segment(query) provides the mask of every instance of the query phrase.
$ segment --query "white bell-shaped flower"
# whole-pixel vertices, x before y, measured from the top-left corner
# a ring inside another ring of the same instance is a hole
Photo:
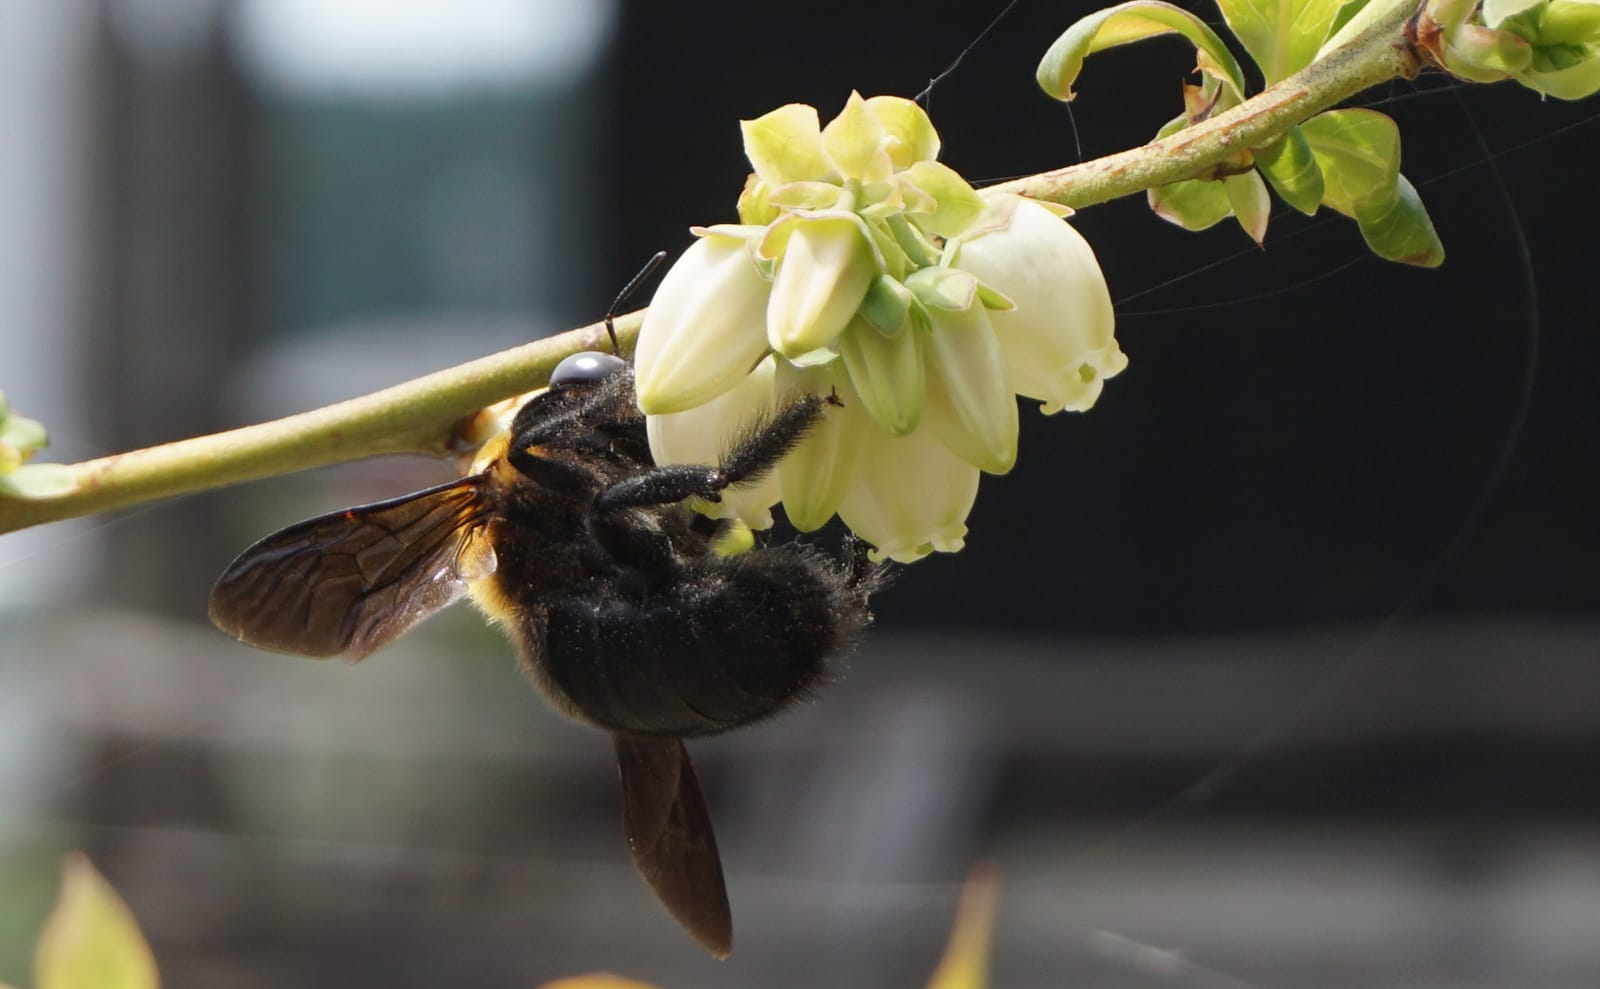
[[[926,426],[897,438],[869,421],[865,430],[856,483],[849,488],[837,509],[841,519],[851,530],[874,547],[873,558],[910,563],[934,551],[955,552],[962,548],[967,531],[966,520],[977,495],[980,472],[948,449]]]
[[[763,528],[779,495],[796,528],[814,530],[836,514],[882,556],[904,561],[961,548],[981,472],[1006,473],[1017,459],[1018,394],[1042,401],[1044,412],[1088,409],[1127,362],[1116,342],[1110,295],[1092,250],[1054,208],[1010,195],[982,194],[937,158],[940,140],[922,108],[907,99],[854,95],[826,126],[812,107],[790,104],[742,124],[745,151],[753,170],[737,203],[742,224],[709,228],[664,278],[641,329],[636,360],[639,405],[649,416],[650,445],[658,463],[715,463],[739,434],[802,392],[831,398],[821,419],[769,476],[701,509]]]
[[[1088,410],[1100,395],[1104,381],[1125,369],[1127,362],[1114,337],[1114,312],[1105,279],[1089,245],[1065,220],[1041,204],[1011,195],[987,196],[1003,223],[961,240],[955,248],[954,264],[1010,298],[1014,308],[989,314],[1013,388],[1019,394],[1042,401],[1044,413]]]
[[[634,358],[638,405],[648,415],[674,413],[694,408],[720,395],[740,382],[766,353],[765,323],[770,284],[761,276],[745,239],[708,231],[677,260],[663,278],[641,325]]]

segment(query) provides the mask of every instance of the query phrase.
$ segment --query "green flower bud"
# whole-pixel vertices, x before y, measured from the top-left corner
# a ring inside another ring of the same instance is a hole
[[[926,375],[926,396],[923,406],[924,423],[942,443],[968,463],[990,473],[1005,474],[1013,467],[1017,453],[1018,419],[1015,393],[1006,371],[1005,362],[986,308],[973,304],[964,310],[928,309],[931,325],[923,350]]]
[[[840,355],[851,383],[863,406],[880,427],[895,435],[905,435],[916,427],[921,416],[925,392],[925,384],[921,334],[907,326],[892,336],[887,336],[862,320],[852,323],[840,340]]]

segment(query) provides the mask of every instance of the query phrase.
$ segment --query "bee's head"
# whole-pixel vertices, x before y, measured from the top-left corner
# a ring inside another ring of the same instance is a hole
[[[560,391],[574,386],[597,383],[626,366],[626,361],[616,355],[590,351],[586,351],[571,355],[562,360],[551,373],[549,384],[552,391]]]
[[[534,395],[520,409],[510,425],[507,457],[516,469],[548,485],[557,485],[559,480],[551,472],[560,469],[541,460],[544,455],[538,448],[552,443],[582,450],[591,439],[602,447],[609,447],[616,439],[607,431],[627,418],[623,409],[635,416],[628,362],[620,357],[600,352],[581,352],[564,358],[551,373],[547,389]],[[641,418],[636,427],[643,434]],[[588,479],[588,472],[581,472],[582,479]]]

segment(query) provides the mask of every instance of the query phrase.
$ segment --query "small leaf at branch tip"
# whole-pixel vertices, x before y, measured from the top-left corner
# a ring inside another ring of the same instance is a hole
[[[1308,216],[1315,214],[1321,202],[1324,191],[1324,178],[1309,144],[1299,127],[1292,127],[1278,140],[1253,152],[1259,171],[1281,198],[1293,208]]]
[[[1163,220],[1193,232],[1208,229],[1228,216],[1231,210],[1226,191],[1219,181],[1187,180],[1150,189],[1147,193],[1147,202],[1154,213]]]
[[[1263,246],[1270,217],[1271,204],[1265,181],[1257,172],[1251,171],[1241,175],[1229,176],[1223,180],[1223,185],[1234,215],[1241,228],[1259,247]]]
[[[1335,23],[1344,15],[1341,0],[1218,0],[1218,5],[1227,23],[1263,72],[1265,82],[1270,85],[1306,67],[1314,58],[1319,47],[1330,34]]]
[[[1393,185],[1356,204],[1355,216],[1364,238],[1373,251],[1386,259],[1425,268],[1437,267],[1444,262],[1444,250],[1429,216],[1414,187],[1403,175],[1397,175]]]
[[[1133,0],[1086,15],[1070,26],[1049,48],[1036,69],[1036,81],[1047,94],[1059,100],[1070,101],[1075,95],[1072,85],[1080,74],[1084,60],[1096,52],[1157,36],[1178,33],[1189,39],[1197,49],[1206,53],[1236,97],[1243,100],[1245,84],[1239,65],[1217,34],[1195,15],[1179,7],[1156,0]]]
[[[62,497],[76,492],[78,488],[75,472],[70,466],[62,464],[25,464],[6,474],[0,474],[0,497],[9,497],[26,500],[43,500]]]

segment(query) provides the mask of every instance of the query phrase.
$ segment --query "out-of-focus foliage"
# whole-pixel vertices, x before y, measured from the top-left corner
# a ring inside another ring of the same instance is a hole
[[[14,413],[4,394],[0,391],[0,496],[31,497],[46,497],[64,493],[71,488],[73,482],[68,467],[56,464],[26,464],[32,455],[48,443],[48,435],[43,425],[37,421]]]
[[[159,980],[155,960],[129,908],[84,855],[75,853],[65,860],[60,896],[38,939],[35,956],[35,989],[159,989]]]
[[[964,887],[955,923],[943,957],[925,989],[987,989],[990,951],[998,901],[999,883],[997,874],[992,867],[980,865],[970,876]],[[539,989],[659,989],[659,987],[605,973],[570,977],[543,984]]]

